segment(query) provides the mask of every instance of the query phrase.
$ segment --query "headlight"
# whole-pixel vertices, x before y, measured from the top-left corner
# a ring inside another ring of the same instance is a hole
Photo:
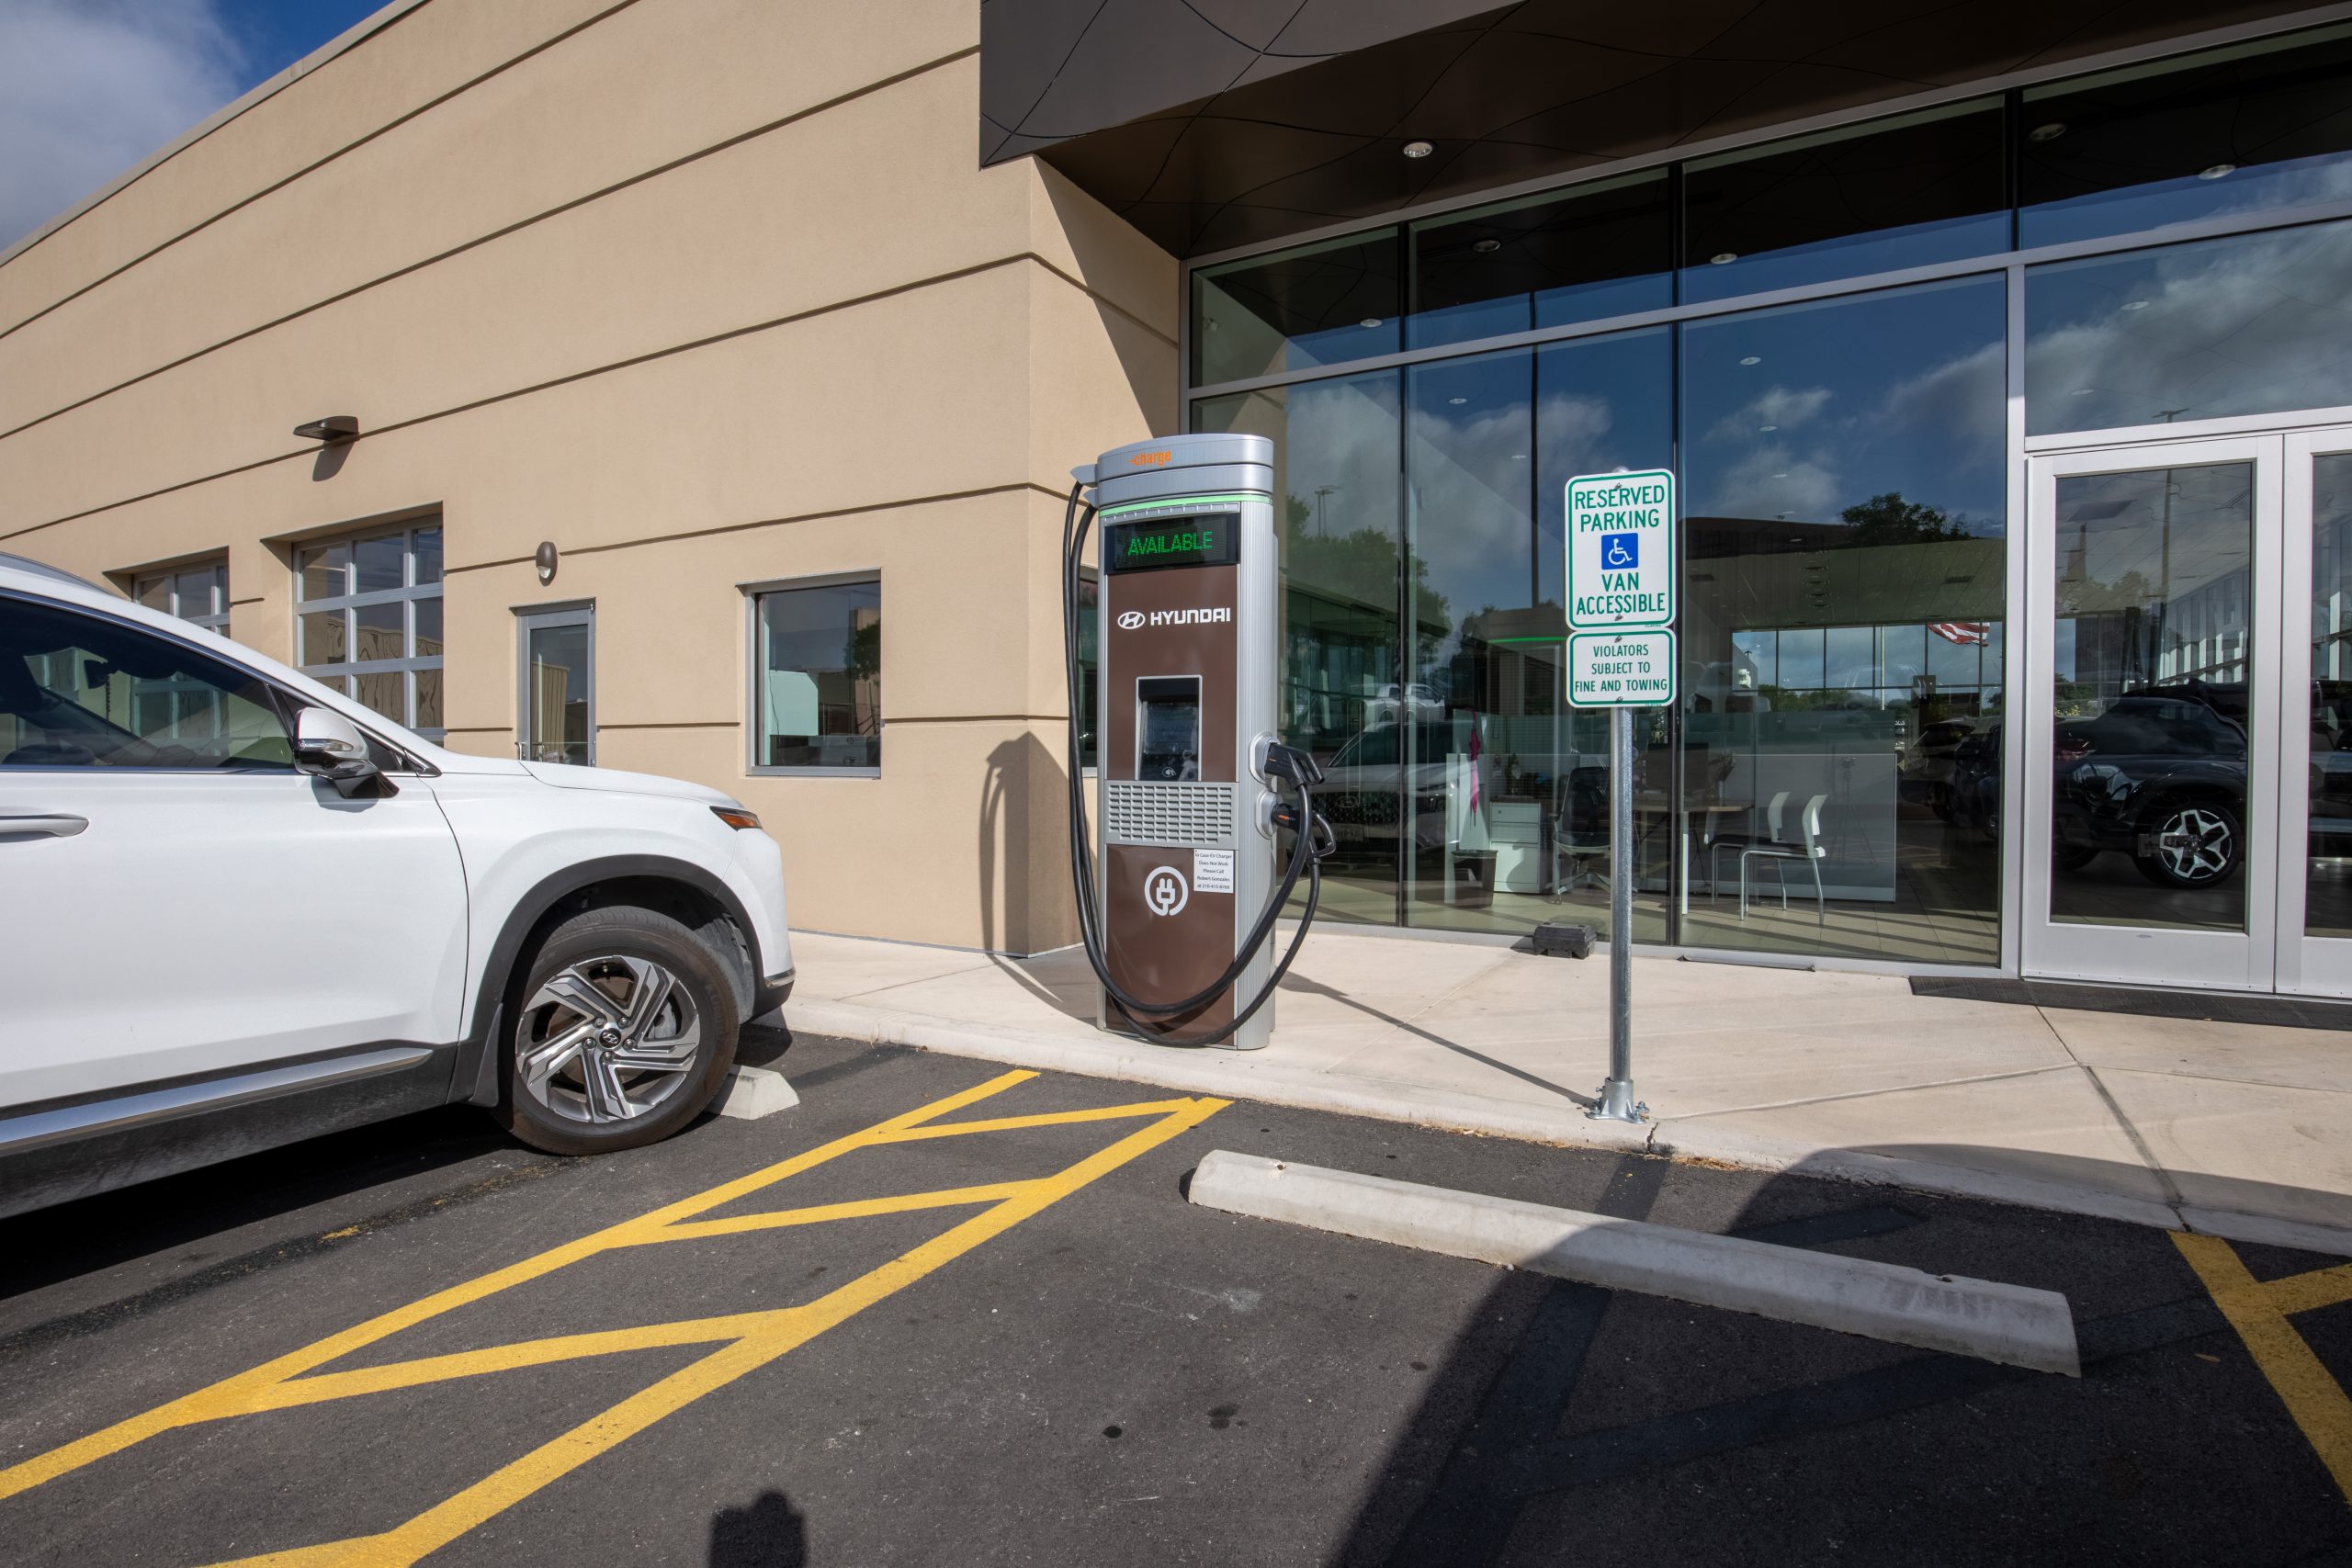
[[[738,806],[716,807],[710,808],[715,816],[729,827],[738,829],[758,829],[761,826],[761,820],[755,813]]]

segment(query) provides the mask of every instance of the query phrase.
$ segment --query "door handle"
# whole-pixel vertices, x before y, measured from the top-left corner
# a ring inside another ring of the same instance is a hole
[[[83,832],[88,827],[87,818],[71,814],[39,812],[21,813],[0,810],[0,840],[20,836],[70,837]]]

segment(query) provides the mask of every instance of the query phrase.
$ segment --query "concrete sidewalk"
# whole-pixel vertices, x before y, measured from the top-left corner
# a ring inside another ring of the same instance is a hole
[[[1184,1050],[1122,1042],[1093,1028],[1091,975],[1076,949],[1018,961],[981,953],[818,934],[795,934],[799,982],[786,1019],[800,1031],[1544,1143],[1635,1147],[1685,1158],[1860,1179],[2352,1255],[2352,1032],[2167,1019],[1917,996],[1901,977],[1635,958],[1635,1080],[1657,1120],[1644,1128],[1590,1121],[1581,1114],[1606,1069],[1606,963],[1543,958],[1505,947],[1317,931],[1283,987],[1273,1043],[1260,1053]]]

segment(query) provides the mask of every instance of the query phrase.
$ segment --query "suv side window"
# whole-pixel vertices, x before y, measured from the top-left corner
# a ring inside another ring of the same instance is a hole
[[[32,601],[0,602],[0,767],[291,771],[294,760],[288,725],[269,687],[256,676],[175,641],[116,621]]]

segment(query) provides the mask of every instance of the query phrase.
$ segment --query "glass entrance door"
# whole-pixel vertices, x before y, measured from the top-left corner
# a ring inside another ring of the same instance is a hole
[[[593,765],[594,759],[594,718],[593,606],[580,605],[560,609],[528,611],[519,615],[518,756],[531,761]]]
[[[2312,505],[2287,504],[2290,437],[2262,436],[2148,444],[2037,457],[2031,463],[2023,707],[2018,714],[2024,781],[2024,966],[2030,975],[2264,991],[2289,984],[2288,885],[2304,878],[2307,792],[2284,790],[2282,694],[2299,691],[2306,600],[2281,608],[2285,561],[2312,549]]]
[[[2284,840],[2279,914],[2278,989],[2309,994],[2352,997],[2352,430],[2290,434],[2284,439],[2286,513],[2290,526],[2282,561],[2285,647],[2282,650],[2282,799],[2302,810],[2303,830]]]

